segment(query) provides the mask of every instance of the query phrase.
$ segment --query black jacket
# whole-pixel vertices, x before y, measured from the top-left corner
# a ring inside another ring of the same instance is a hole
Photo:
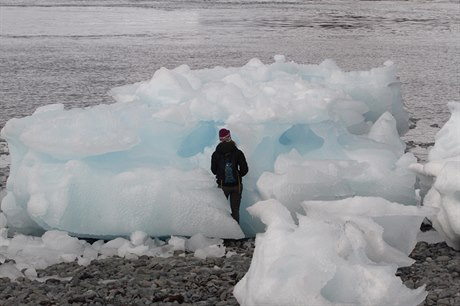
[[[222,142],[217,145],[216,149],[212,155],[211,164],[211,169],[212,173],[216,175],[216,180],[219,186],[221,187],[224,176],[224,169],[219,168],[219,161],[222,155],[230,152],[234,152],[236,167],[238,171],[238,175],[239,183],[240,185],[242,182],[242,177],[248,173],[248,167],[245,156],[242,151],[238,149],[233,141],[228,142]]]

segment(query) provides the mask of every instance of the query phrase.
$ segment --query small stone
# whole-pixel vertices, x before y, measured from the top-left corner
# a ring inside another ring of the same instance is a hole
[[[405,282],[404,285],[409,288],[412,289],[416,288],[415,287],[414,282],[411,280],[409,280]]]
[[[416,289],[417,288],[423,285],[425,285],[430,281],[425,277],[423,277],[423,278],[417,281],[415,285]]]
[[[87,298],[92,299],[97,296],[97,293],[93,290],[89,290],[85,292],[84,296]]]
[[[445,290],[438,294],[439,299],[449,298],[453,298],[457,292],[457,290],[450,288],[446,290]]]
[[[427,297],[428,300],[436,300],[438,299],[438,295],[436,293],[432,292],[430,292]]]
[[[227,293],[228,292],[224,291],[220,294],[220,297],[219,297],[221,301],[225,301],[227,298]]]
[[[439,299],[437,302],[438,305],[450,305],[450,300],[447,298],[443,298],[445,299]]]
[[[451,304],[454,305],[460,305],[460,297],[457,297],[453,299],[455,301]]]
[[[151,297],[153,295],[152,290],[145,288],[142,288],[138,289],[138,294],[142,297]]]
[[[447,261],[451,260],[451,257],[444,255],[440,256],[439,255],[436,259],[436,261]]]
[[[45,283],[48,284],[52,285],[56,285],[60,283],[60,280],[58,279],[50,278],[46,280]]]
[[[453,264],[449,264],[447,267],[448,270],[452,272],[457,273],[457,276],[459,272],[460,274],[460,264],[455,263]]]
[[[68,303],[72,304],[73,303],[77,303],[77,304],[81,303],[85,303],[86,301],[86,297],[82,296],[77,296],[70,298],[68,301]]]

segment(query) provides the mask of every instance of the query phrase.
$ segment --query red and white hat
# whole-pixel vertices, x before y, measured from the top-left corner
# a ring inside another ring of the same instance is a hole
[[[224,128],[222,128],[219,132],[219,137],[220,141],[222,141],[226,142],[231,141],[231,135],[229,130]]]

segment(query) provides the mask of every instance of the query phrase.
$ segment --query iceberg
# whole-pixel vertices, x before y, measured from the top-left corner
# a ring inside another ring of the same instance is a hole
[[[448,105],[451,112],[451,117],[439,131],[436,135],[434,147],[430,150],[427,164],[422,164],[418,163],[410,165],[410,168],[419,174],[422,189],[423,201],[423,206],[439,208],[439,212],[431,219],[433,226],[450,247],[460,251],[460,103],[451,101]]]
[[[249,270],[234,288],[234,294],[241,305],[418,305],[424,301],[427,295],[424,285],[414,290],[404,286],[400,278],[394,276],[398,267],[411,265],[415,260],[409,258],[405,243],[400,241],[395,247],[389,243],[396,238],[395,234],[404,234],[405,229],[410,228],[412,233],[414,224],[399,224],[400,220],[392,218],[396,216],[411,219],[419,226],[424,217],[433,214],[433,208],[407,206],[373,198],[356,197],[350,199],[330,202],[308,201],[301,203],[305,214],[297,214],[298,222],[295,222],[287,208],[277,200],[269,200],[258,202],[248,209],[251,214],[261,219],[266,226],[266,231],[256,235],[256,246]],[[412,235],[411,243],[416,241],[416,235]],[[384,232],[391,232],[387,237]]]
[[[408,128],[407,114],[402,104],[396,67],[390,62],[368,71],[343,72],[331,59],[317,65],[306,65],[288,61],[279,54],[270,65],[253,58],[243,67],[216,67],[211,69],[191,70],[186,64],[173,69],[160,68],[150,80],[112,89],[109,94],[117,101],[112,104],[66,110],[60,103],[41,107],[30,116],[8,120],[0,135],[7,140],[11,157],[10,174],[1,207],[11,230],[26,234],[41,235],[44,231],[59,230],[76,236],[106,239],[129,236],[136,231],[142,231],[153,237],[205,235],[211,237],[236,239],[263,231],[264,225],[245,210],[260,200],[275,199],[281,202],[293,213],[302,211],[301,202],[308,200],[337,200],[355,196],[381,197],[389,201],[411,205],[419,204],[414,187],[416,176],[407,167],[417,161],[411,153],[404,153],[405,146],[399,138]],[[237,144],[247,157],[250,171],[243,181],[244,186],[240,224],[232,220],[228,204],[210,172],[210,157],[218,141],[217,132],[221,127],[229,128]]]

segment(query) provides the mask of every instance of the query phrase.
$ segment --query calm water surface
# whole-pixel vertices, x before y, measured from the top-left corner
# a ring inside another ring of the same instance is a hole
[[[11,118],[29,115],[39,106],[54,103],[63,103],[68,107],[79,107],[113,102],[106,92],[113,87],[149,79],[159,67],[173,68],[184,63],[195,69],[217,66],[241,66],[254,56],[269,64],[275,54],[283,54],[290,60],[302,63],[317,64],[328,58],[334,59],[344,70],[365,70],[382,65],[388,59],[398,64],[404,100],[412,118],[417,119],[417,126],[404,137],[419,143],[432,142],[436,132],[449,117],[447,102],[453,100],[460,101],[460,5],[458,1],[234,1],[130,1],[126,0],[112,1],[0,1],[0,128]]]

